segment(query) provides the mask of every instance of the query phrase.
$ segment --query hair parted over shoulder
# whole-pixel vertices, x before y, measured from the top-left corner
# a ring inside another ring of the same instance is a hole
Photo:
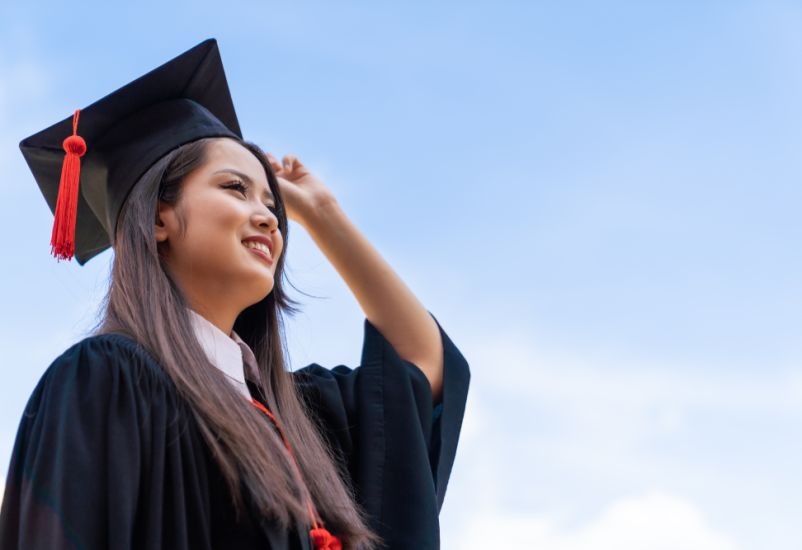
[[[208,145],[217,138],[205,138],[180,146],[157,161],[135,184],[121,211],[116,229],[111,280],[96,333],[122,333],[136,340],[155,356],[188,404],[203,436],[227,482],[235,509],[240,512],[244,503],[240,487],[249,492],[255,507],[287,529],[296,522],[309,523],[303,495],[299,491],[287,453],[262,413],[245,400],[207,358],[192,329],[188,302],[167,269],[154,233],[159,201],[174,205],[180,200],[182,184],[186,176],[205,163]],[[380,541],[369,527],[321,434],[297,390],[285,363],[286,349],[283,333],[283,317],[298,312],[297,304],[284,291],[284,268],[288,239],[288,222],[277,180],[262,149],[251,142],[234,139],[259,159],[276,202],[278,225],[284,240],[284,250],[276,265],[273,289],[264,299],[241,312],[233,328],[252,349],[256,357],[269,408],[280,412],[285,433],[296,452],[296,457],[309,492],[328,528],[338,535],[346,548],[374,548]]]

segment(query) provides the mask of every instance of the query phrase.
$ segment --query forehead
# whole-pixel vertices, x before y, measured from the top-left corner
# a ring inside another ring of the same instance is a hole
[[[245,174],[252,180],[264,188],[269,188],[264,168],[252,152],[233,140],[225,138],[215,139],[210,143],[206,152],[207,161],[206,168],[211,172],[226,168],[234,169]]]

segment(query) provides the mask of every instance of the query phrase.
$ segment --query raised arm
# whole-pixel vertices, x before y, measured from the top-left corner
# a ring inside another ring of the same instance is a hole
[[[401,357],[419,367],[430,382],[434,403],[440,402],[443,377],[443,348],[439,330],[435,321],[413,293],[348,217],[328,188],[307,170],[304,165],[293,156],[284,156],[284,164],[279,164],[275,158],[267,155],[278,177],[289,218],[303,226],[349,287],[369,321],[376,327],[393,346]]]

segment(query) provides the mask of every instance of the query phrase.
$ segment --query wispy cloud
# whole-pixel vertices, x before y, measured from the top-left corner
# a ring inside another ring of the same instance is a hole
[[[761,502],[772,495],[787,502],[794,499],[793,482],[783,472],[787,461],[764,449],[799,457],[800,447],[787,436],[802,419],[802,379],[793,365],[755,377],[753,372],[725,373],[700,366],[658,361],[634,363],[627,357],[594,356],[592,351],[549,349],[533,331],[527,334],[520,327],[501,333],[475,334],[460,345],[473,367],[472,388],[444,522],[447,539],[462,541],[453,548],[471,548],[469,541],[497,544],[499,533],[509,533],[505,548],[532,536],[525,547],[566,550],[590,548],[736,548],[732,541],[704,523],[702,511],[715,506],[717,525],[739,539],[769,528],[770,518],[760,519]],[[737,511],[714,495],[731,493],[741,496]],[[734,518],[745,510],[752,510],[754,521],[745,525]],[[622,527],[629,523],[636,528],[628,540]],[[597,519],[582,521],[596,511]]]
[[[711,527],[701,510],[691,502],[671,495],[654,492],[615,500],[602,509],[597,517],[584,524],[571,526],[562,525],[546,516],[510,514],[480,515],[467,523],[457,540],[447,542],[447,548],[467,550],[493,548],[520,548],[550,550],[734,550],[740,548],[730,536]]]

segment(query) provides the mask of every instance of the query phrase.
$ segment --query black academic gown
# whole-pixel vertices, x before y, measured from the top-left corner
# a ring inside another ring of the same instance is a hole
[[[0,516],[0,549],[73,549],[309,549],[308,526],[300,525],[287,532],[249,507],[237,520],[222,476],[188,408],[161,367],[141,345],[122,335],[100,335],[84,339],[56,359],[43,375],[28,401],[15,440]],[[325,438],[339,457],[374,530],[394,549],[439,548],[438,516],[456,451],[470,376],[467,362],[441,327],[445,375],[442,403],[433,408],[429,382],[418,368],[402,359],[384,337],[367,319],[360,366],[352,369],[341,365],[329,370],[315,363],[295,372],[293,378],[323,427]]]

